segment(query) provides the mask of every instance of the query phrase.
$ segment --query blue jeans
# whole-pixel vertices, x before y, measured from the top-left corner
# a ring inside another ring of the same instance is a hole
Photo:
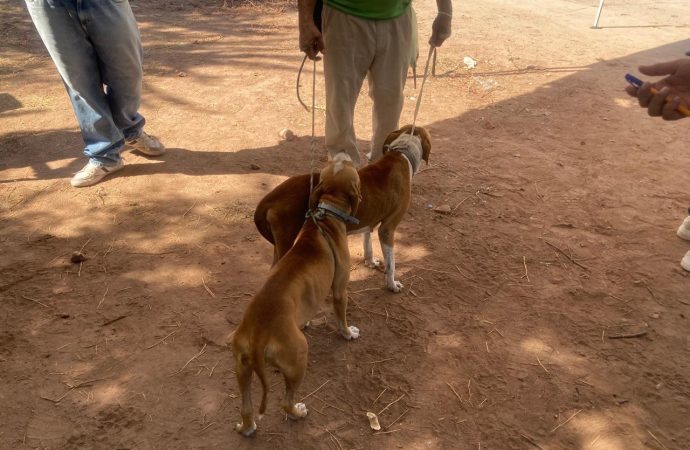
[[[145,120],[139,113],[143,71],[142,62],[143,53],[137,24],[127,0],[25,0],[33,22],[64,82],[80,127],[85,145],[84,153],[96,164],[109,165],[118,163],[126,139],[134,139],[141,133]]]

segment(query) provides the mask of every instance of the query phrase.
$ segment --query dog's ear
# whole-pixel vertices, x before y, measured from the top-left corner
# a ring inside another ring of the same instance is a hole
[[[429,158],[431,150],[431,137],[429,132],[425,128],[421,127],[417,127],[415,130],[415,134],[416,134],[420,137],[422,148],[422,154],[423,152],[422,158],[428,165],[429,161]]]
[[[318,205],[318,203],[323,191],[323,184],[321,181],[320,183],[316,185],[309,198],[309,209],[312,210]]]
[[[358,210],[360,203],[362,199],[361,194],[359,183],[352,181],[351,184],[351,188],[348,194],[351,207],[351,211],[350,215],[355,216]]]

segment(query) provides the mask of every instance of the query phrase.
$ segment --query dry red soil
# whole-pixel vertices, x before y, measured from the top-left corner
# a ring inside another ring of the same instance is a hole
[[[361,237],[351,236],[350,322],[361,329],[361,339],[349,343],[338,337],[328,302],[308,332],[309,368],[300,392],[311,412],[304,421],[287,421],[279,406],[283,388],[280,376],[271,372],[268,410],[255,437],[244,439],[232,430],[239,417],[239,400],[228,336],[269,271],[273,250],[256,232],[251,218],[258,199],[287,177],[308,171],[311,120],[297,102],[294,87],[299,60],[294,2],[223,7],[221,1],[134,1],[145,48],[145,90],[143,106],[149,129],[168,145],[167,155],[154,160],[127,152],[125,170],[93,188],[73,189],[68,180],[85,162],[80,135],[63,86],[20,1],[0,1],[0,448],[59,448],[530,449],[690,449],[690,279],[678,264],[690,245],[674,236],[690,202],[688,122],[666,123],[651,118],[624,94],[624,75],[643,63],[679,57],[690,48],[686,2],[608,2],[598,31],[591,29],[596,0],[456,1],[453,36],[440,50],[436,76],[428,80],[419,120],[434,136],[430,165],[414,178],[412,205],[396,236],[398,272],[406,288],[400,295],[385,291],[383,274],[362,265]],[[370,131],[370,102],[364,91],[357,109],[357,129],[364,151]],[[417,0],[421,43],[427,41],[435,8],[433,0]],[[409,79],[402,122],[411,121],[416,93]],[[378,412],[385,434],[370,430],[365,412]],[[316,122],[320,166],[323,161],[323,114]],[[282,142],[277,133],[288,126],[297,139]],[[70,263],[70,254],[80,250],[88,257],[82,264]],[[319,65],[317,104],[323,105],[323,78]],[[475,69],[465,69],[464,55],[479,61]],[[451,215],[433,212],[438,205],[450,205]],[[310,68],[302,86],[308,96]]]

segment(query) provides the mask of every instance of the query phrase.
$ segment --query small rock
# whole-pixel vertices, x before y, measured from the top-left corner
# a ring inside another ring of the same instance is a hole
[[[473,59],[473,58],[469,56],[465,56],[463,59],[463,63],[464,63],[467,69],[472,69],[476,67],[477,65],[477,61]]]
[[[371,412],[367,412],[366,414],[369,420],[370,427],[371,429],[376,431],[381,430],[381,427],[376,414]]]
[[[450,214],[451,210],[451,208],[449,205],[445,204],[441,205],[440,205],[434,209],[435,212],[443,214]]]
[[[72,253],[70,260],[73,263],[77,264],[87,260],[86,256],[80,252],[76,251]]]
[[[657,390],[661,389],[663,385],[663,383],[659,383],[655,386]]]
[[[292,130],[288,129],[289,128],[283,128],[279,133],[280,138],[283,139],[287,141],[291,141],[293,140],[295,136]]]
[[[660,316],[660,314],[658,313],[653,313],[649,316],[655,319],[658,319]]]
[[[186,72],[181,71],[177,73],[177,76],[180,77],[186,77],[188,76]]]
[[[261,169],[260,166],[257,165],[252,163],[250,166],[251,170],[259,170]]]

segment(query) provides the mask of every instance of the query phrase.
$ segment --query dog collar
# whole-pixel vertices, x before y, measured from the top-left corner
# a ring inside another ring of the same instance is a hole
[[[306,218],[312,217],[318,220],[322,219],[324,215],[329,214],[346,223],[359,224],[359,220],[354,217],[335,207],[331,205],[326,203],[320,202],[317,206],[316,211],[307,211]]]
[[[408,159],[412,167],[413,175],[416,174],[421,162],[421,141],[418,137],[407,134],[403,134],[388,146],[389,151],[395,151],[400,153]]]

